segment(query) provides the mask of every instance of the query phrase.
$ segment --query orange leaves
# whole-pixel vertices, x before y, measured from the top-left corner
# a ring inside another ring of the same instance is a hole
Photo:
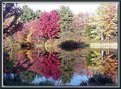
[[[102,62],[102,63],[105,68],[105,74],[107,74],[113,78],[116,78],[114,77],[117,75],[118,69],[117,70],[118,66],[118,61],[115,56],[115,58],[112,58],[113,55],[110,55],[106,57]],[[114,80],[115,80],[116,79],[114,79]]]
[[[25,52],[27,53],[26,54],[30,61],[34,60],[33,59],[32,56],[32,52],[33,51],[29,50]]]
[[[31,42],[32,40],[32,35],[33,33],[32,26],[29,30],[29,32],[26,37],[27,37],[26,40],[27,42]]]
[[[16,35],[17,42],[24,42],[25,40],[26,35],[24,34],[22,33],[24,32],[18,31]]]

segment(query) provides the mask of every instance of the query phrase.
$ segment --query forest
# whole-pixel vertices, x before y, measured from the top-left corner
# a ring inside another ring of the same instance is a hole
[[[100,5],[95,12],[90,14],[81,12],[78,14],[73,13],[69,7],[70,6],[60,6],[60,8],[56,8],[53,10],[48,12],[46,11],[41,11],[41,8],[35,11],[25,4],[22,8],[18,7],[19,3],[3,3],[3,62],[3,84],[6,86],[49,86],[68,85],[87,86],[118,86],[118,49],[117,45],[118,41],[118,6],[114,4],[110,3],[106,4],[100,4]],[[79,76],[86,76],[86,78],[81,79],[77,80],[76,84],[72,83],[74,76],[78,77]],[[38,84],[37,81],[40,79],[41,80]]]

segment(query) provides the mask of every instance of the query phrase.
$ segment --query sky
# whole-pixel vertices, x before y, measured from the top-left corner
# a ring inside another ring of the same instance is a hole
[[[44,11],[50,11],[55,9],[59,9],[60,6],[64,5],[65,6],[69,6],[69,7],[73,12],[74,14],[78,14],[79,12],[88,13],[94,13],[97,8],[99,7],[102,2],[22,2],[18,4],[21,8],[23,5],[27,5],[28,6],[32,9],[34,10],[32,11],[36,11],[38,9]]]

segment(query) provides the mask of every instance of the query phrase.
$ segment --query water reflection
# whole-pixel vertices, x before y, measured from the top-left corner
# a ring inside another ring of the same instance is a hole
[[[118,64],[117,55],[115,55],[117,51],[115,50],[110,50],[109,54],[108,51],[109,50],[103,50],[104,52],[102,57],[102,50],[98,49],[99,50],[83,49],[79,49],[72,52],[67,52],[69,51],[62,50],[59,52],[43,52],[42,50],[38,49],[25,50],[20,49],[22,50],[18,50],[15,52],[16,56],[15,59],[17,60],[9,60],[9,55],[8,53],[4,53],[4,84],[7,85],[11,85],[10,81],[13,81],[13,85],[19,85],[17,84],[26,85],[71,85],[89,85],[88,82],[92,81],[91,77],[94,77],[95,74],[99,74],[105,79],[108,77],[109,80],[105,80],[108,81],[111,83],[116,84],[118,74],[117,69],[118,71]],[[98,80],[94,80],[91,85],[97,85],[93,83],[95,83],[96,82],[93,82]],[[100,81],[98,85],[105,85],[101,83]],[[108,76],[107,77],[106,77],[104,78],[104,76]]]
[[[111,85],[109,86],[113,86],[114,84],[111,78],[112,77],[110,77],[106,75],[98,74],[94,74],[92,78],[91,76],[87,81],[83,82],[82,81],[80,85],[85,86],[89,86],[87,85],[92,86],[102,86],[100,85],[104,86],[103,85],[107,86]]]
[[[42,86],[51,85],[49,86],[68,85],[76,85],[83,86],[94,85],[92,86],[101,85],[117,85],[118,77],[118,67],[117,50],[115,49],[89,49],[88,44],[75,42],[73,41],[67,41],[60,44],[60,48],[54,46],[53,49],[51,45],[52,41],[47,41],[44,49],[42,48],[43,46],[38,45],[27,42],[28,43],[20,43],[18,47],[11,52],[8,52],[12,50],[4,50],[4,85],[28,85],[36,86],[34,85]],[[10,55],[15,55],[11,57],[11,59],[10,60]],[[72,50],[67,50],[70,48]],[[105,79],[105,82],[101,82],[104,81]],[[98,81],[100,82],[95,82]]]
[[[81,42],[77,42],[72,40],[67,40],[69,41],[62,42],[59,46],[60,48],[65,50],[68,51],[72,51],[80,48],[84,48],[89,47],[89,44],[85,44],[84,42],[79,43]]]
[[[61,85],[62,86],[66,85],[71,86],[71,85],[88,86],[107,86],[118,85],[118,60],[117,55],[118,57],[117,48],[117,32],[118,34],[117,27],[118,23],[116,13],[117,11],[115,5],[110,4],[103,8],[103,6],[99,7],[95,15],[93,17],[91,14],[81,13],[77,15],[72,12],[69,8],[64,6],[60,7],[60,9],[47,12],[38,10],[37,12],[33,12],[30,8],[26,6],[22,8],[20,8],[12,3],[4,3],[3,8],[3,15],[4,13],[3,20],[3,69],[4,85],[16,86],[20,85],[25,86],[57,86]],[[102,12],[112,12],[105,14]],[[112,16],[108,18],[107,16]]]

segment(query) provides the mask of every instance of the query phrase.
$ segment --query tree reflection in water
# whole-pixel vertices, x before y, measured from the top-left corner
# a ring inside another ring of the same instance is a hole
[[[98,74],[94,74],[92,78],[91,76],[88,81],[84,82],[83,80],[80,85],[83,86],[103,86],[103,85],[107,86],[111,85],[112,87],[114,84],[111,78],[112,77],[110,77],[106,75]]]
[[[37,85],[41,86],[46,85],[44,86],[68,85],[74,85],[73,81],[76,77],[76,85],[93,86],[97,86],[118,85],[118,60],[117,56],[118,56],[117,52],[113,52],[112,49],[95,49],[90,47],[95,46],[95,43],[91,46],[90,43],[96,41],[97,43],[104,42],[111,42],[106,38],[111,38],[117,40],[117,33],[118,33],[117,28],[118,21],[117,20],[117,14],[116,5],[110,4],[101,5],[97,10],[96,15],[92,16],[86,13],[81,13],[77,15],[71,11],[69,7],[62,6],[57,10],[53,10],[49,12],[42,12],[39,16],[36,14],[42,11],[36,12],[36,13],[31,9],[26,6],[22,8],[17,7],[14,3],[4,3],[3,8],[3,65],[3,69],[4,85],[11,85],[9,86],[18,85],[16,86],[23,85],[23,86],[30,85],[37,86]],[[77,79],[77,77],[84,75],[88,78],[87,82],[82,82],[80,85],[81,79]],[[37,84],[38,83],[33,84],[33,80],[39,81],[39,79],[35,76],[44,77],[46,81],[41,81]],[[116,45],[114,42],[113,46],[118,45],[116,40]],[[104,27],[104,31],[101,31],[102,27]],[[112,13],[103,13],[107,11]],[[51,78],[53,81],[48,80]],[[55,84],[55,81],[59,82]],[[32,14],[32,18],[30,18],[31,16]]]
[[[89,46],[89,44],[85,44],[84,42],[79,43],[81,42],[77,42],[72,40],[68,40],[68,41],[63,42],[58,46],[62,49],[68,51],[72,51],[80,48],[84,48]]]
[[[55,52],[43,52],[42,50],[38,49],[33,49],[29,50],[25,49],[27,50],[22,50],[16,51],[16,60],[10,61],[9,63],[9,54],[5,53],[4,54],[4,59],[7,61],[4,61],[4,73],[12,73],[12,74],[20,76],[21,85],[22,85],[24,81],[25,85],[34,85],[32,82],[36,76],[36,75],[45,76],[46,79],[51,78],[55,79],[53,80],[58,80],[62,81],[58,84],[61,85],[66,85],[70,83],[73,78],[74,74],[90,76],[89,80],[86,82],[82,82],[81,85],[106,85],[107,83],[111,83],[111,84],[117,81],[117,62],[118,64],[117,57],[115,51],[113,52],[110,51],[110,56],[109,54],[105,54],[107,55],[101,59],[101,50],[89,50],[85,51],[82,49],[78,49],[70,52],[68,51],[62,50],[61,49],[59,53]],[[5,82],[3,82],[7,85],[12,84],[8,82],[10,81],[14,81],[15,80],[5,78]],[[98,82],[95,81],[99,80],[97,76],[95,80],[95,76],[97,73],[101,73],[98,75],[102,77],[99,78],[103,78]],[[43,82],[38,85],[54,85],[54,83],[52,83],[52,84],[48,82],[46,83]],[[82,80],[78,80],[79,83]],[[103,79],[106,82],[102,82]],[[109,77],[105,77],[105,75],[107,76]],[[108,52],[106,51],[105,51],[106,53]],[[89,63],[90,61],[91,63],[91,64]],[[10,66],[7,65],[9,64]],[[112,70],[113,68],[113,72]]]

